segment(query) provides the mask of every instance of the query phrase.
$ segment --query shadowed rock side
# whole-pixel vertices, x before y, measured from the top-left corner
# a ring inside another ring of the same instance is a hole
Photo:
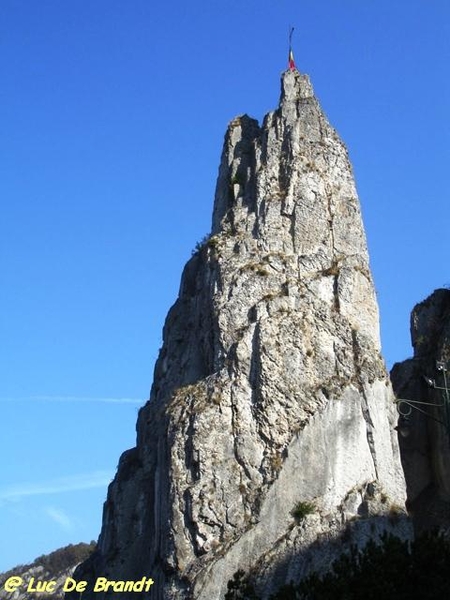
[[[413,309],[411,316],[411,334],[414,351],[414,357],[394,366],[390,375],[397,397],[437,405],[433,407],[422,404],[416,406],[427,413],[412,409],[409,415],[408,405],[401,405],[402,411],[407,416],[399,419],[399,430],[403,435],[399,436],[400,446],[407,487],[408,505],[417,531],[439,528],[450,530],[450,441],[445,427],[440,423],[450,417],[445,408],[445,392],[436,388],[445,386],[445,376],[450,387],[450,374],[437,369],[437,361],[443,361],[446,369],[450,369],[450,290],[438,289],[428,298]],[[431,380],[435,382],[435,387],[430,386]]]
[[[185,266],[178,299],[169,312],[164,328],[164,341],[156,366],[150,401],[141,409],[137,426],[137,447],[122,456],[117,475],[108,492],[97,554],[79,574],[133,580],[149,574],[155,581],[150,597],[160,599],[222,599],[229,579],[238,568],[252,571],[258,590],[267,595],[273,586],[329,563],[343,538],[361,543],[381,530],[405,525],[397,516],[404,504],[404,485],[393,427],[393,396],[380,353],[378,312],[357,196],[346,149],[320,109],[307,76],[288,71],[283,74],[280,107],[266,116],[262,126],[246,115],[233,119],[226,133],[215,198],[211,236]],[[309,510],[295,519],[290,513],[298,503]]]

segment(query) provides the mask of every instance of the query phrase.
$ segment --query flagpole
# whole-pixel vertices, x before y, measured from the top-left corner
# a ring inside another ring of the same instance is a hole
[[[289,31],[289,50],[288,61],[289,69],[292,71],[296,70],[296,66],[295,64],[294,57],[292,49],[292,36],[294,29],[294,27],[290,26]]]

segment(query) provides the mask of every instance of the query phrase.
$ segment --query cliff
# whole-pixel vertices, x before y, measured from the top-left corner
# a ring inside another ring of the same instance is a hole
[[[138,580],[146,574],[155,580],[149,597],[160,599],[223,599],[227,582],[239,567],[251,573],[259,592],[266,596],[282,582],[300,577],[313,568],[326,568],[344,543],[362,543],[386,529],[404,532],[402,514],[405,492],[394,426],[393,394],[380,352],[378,313],[358,199],[347,151],[317,103],[308,77],[289,71],[283,74],[280,107],[266,116],[262,125],[245,115],[232,120],[226,133],[216,189],[211,234],[184,268],[178,299],[168,313],[149,402],[140,411],[137,426],[137,446],[122,455],[116,477],[109,488],[97,554],[77,572],[78,580],[102,575],[112,579]]]
[[[439,529],[450,530],[450,397],[444,388],[450,386],[450,377],[448,373],[450,366],[450,289],[438,289],[428,298],[414,307],[411,316],[411,335],[414,352],[413,357],[394,366],[391,373],[392,383],[397,396],[407,401],[400,404],[399,433],[400,448],[407,486],[408,506],[414,521],[416,531]]]

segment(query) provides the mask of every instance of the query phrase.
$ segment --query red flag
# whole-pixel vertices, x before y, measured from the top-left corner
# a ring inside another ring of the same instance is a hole
[[[289,68],[291,71],[296,70],[296,66],[294,60],[293,52],[291,48],[289,51],[289,58],[288,60],[289,64]]]
[[[296,66],[295,64],[294,57],[292,49],[292,36],[294,29],[293,27],[290,27],[289,36],[289,55],[288,59],[289,69],[292,71],[296,70]]]

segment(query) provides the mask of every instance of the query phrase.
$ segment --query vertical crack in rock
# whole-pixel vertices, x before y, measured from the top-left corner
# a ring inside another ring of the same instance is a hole
[[[361,354],[362,354],[358,339],[358,334],[356,330],[352,329],[352,338],[353,358],[358,387],[359,387],[361,395],[361,406],[362,412],[366,425],[366,430],[367,440],[373,462],[376,479],[379,478],[377,467],[377,454],[374,435],[374,424],[371,417],[368,400],[363,382],[364,373]]]
[[[361,405],[364,418],[366,422],[366,430],[367,440],[373,462],[376,479],[378,479],[379,475],[377,467],[377,455],[374,436],[374,425],[371,418],[368,402],[364,390],[362,390],[362,401]]]
[[[394,525],[388,517],[390,506],[403,506],[405,491],[395,435],[393,396],[380,352],[378,313],[358,199],[347,151],[321,109],[306,75],[289,71],[283,74],[279,108],[265,116],[262,126],[245,114],[229,123],[220,163],[212,219],[212,233],[184,268],[179,296],[167,317],[149,402],[140,410],[137,426],[136,465],[126,473],[123,461],[109,489],[98,552],[89,564],[81,566],[76,577],[93,581],[96,574],[122,580],[151,576],[155,581],[151,597],[158,600],[223,599],[228,581],[239,567],[251,572],[260,596],[267,599],[277,584],[302,577],[310,568],[325,568],[342,548],[341,537],[359,545],[384,530],[403,527],[401,518]],[[297,524],[290,513],[297,504],[307,502],[314,506],[313,513]],[[131,526],[138,506],[139,528]],[[96,594],[98,600],[112,595]]]

